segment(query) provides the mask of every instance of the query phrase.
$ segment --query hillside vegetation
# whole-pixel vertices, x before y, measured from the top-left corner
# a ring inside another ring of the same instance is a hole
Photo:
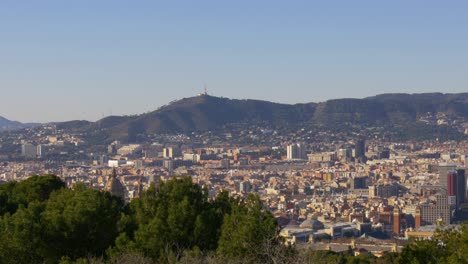
[[[283,104],[257,100],[246,100],[230,99],[204,95],[181,99],[152,112],[133,116],[110,116],[96,122],[73,122],[59,123],[58,127],[62,129],[84,132],[91,134],[99,134],[99,137],[112,140],[118,139],[130,142],[135,141],[139,134],[174,133],[186,133],[196,131],[204,131],[218,129],[225,125],[239,123],[251,123],[262,122],[274,127],[283,127],[288,125],[307,124],[334,127],[339,127],[346,123],[369,126],[407,127],[413,125],[420,117],[429,113],[433,115],[441,113],[451,117],[464,119],[468,119],[468,93],[458,94],[452,94],[431,93],[429,94],[386,94],[360,99],[337,99],[319,103],[293,104]]]

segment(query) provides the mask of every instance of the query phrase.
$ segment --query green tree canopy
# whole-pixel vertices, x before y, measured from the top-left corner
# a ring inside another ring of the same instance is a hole
[[[113,244],[117,235],[117,223],[119,219],[122,202],[119,198],[113,196],[109,193],[95,190],[78,184],[74,189],[63,188],[52,193],[48,200],[42,201],[40,195],[36,201],[30,202],[28,207],[21,207],[13,214],[8,213],[0,218],[0,263],[56,263],[63,257],[74,259],[90,256],[103,256],[106,249]]]
[[[192,248],[194,246],[199,245],[198,237],[199,229],[208,224],[205,220],[210,219],[208,212],[209,206],[207,192],[199,186],[192,183],[191,177],[185,177],[181,179],[174,178],[165,183],[161,183],[158,187],[158,191],[151,189],[145,192],[140,199],[134,200],[131,205],[132,209],[135,213],[135,220],[138,227],[134,235],[134,237],[137,247],[150,256],[154,258],[158,258],[163,254],[170,252],[177,254],[181,254],[183,250]]]
[[[41,214],[44,209],[43,203],[37,202],[31,202],[29,208],[21,208],[12,215],[8,213],[0,219],[0,263],[41,263],[43,259],[40,254],[47,246],[45,243],[44,238],[43,227],[41,223]]]
[[[117,226],[123,201],[107,192],[102,192],[88,188],[83,185],[77,185],[72,189],[63,189],[52,194],[46,203],[44,212],[42,214],[42,220],[47,237],[48,250],[44,253],[47,258],[57,259],[64,255],[73,258],[83,257],[89,254],[96,256],[103,255],[105,251],[115,240],[118,234],[117,230]]]
[[[245,201],[240,201],[233,206],[231,213],[225,216],[221,231],[221,235],[218,247],[218,253],[224,256],[233,258],[244,257],[250,257],[254,259],[262,259],[268,256],[262,256],[270,247],[278,243],[278,231],[276,221],[270,212],[265,209],[258,196],[249,194]]]
[[[65,183],[59,178],[53,175],[47,175],[41,176],[35,175],[21,182],[11,182],[0,185],[0,213],[3,214],[7,212],[14,213],[20,206],[27,207],[30,202],[37,201],[42,202],[48,199],[52,192],[61,189],[65,187]]]

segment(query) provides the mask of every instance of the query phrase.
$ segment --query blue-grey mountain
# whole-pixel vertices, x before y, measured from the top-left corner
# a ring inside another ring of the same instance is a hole
[[[0,131],[10,130],[14,130],[31,126],[31,124],[24,124],[16,121],[12,121],[0,116]]]

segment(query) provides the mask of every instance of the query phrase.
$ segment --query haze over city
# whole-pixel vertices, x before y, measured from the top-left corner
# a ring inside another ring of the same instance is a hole
[[[0,100],[0,116],[24,122],[46,122],[79,119],[96,120],[109,115],[137,114],[153,110],[173,100],[199,94],[207,84],[209,93],[222,97],[259,99],[287,103],[318,102],[333,98],[355,97],[360,98],[382,93],[406,92],[411,93],[434,92],[456,93],[467,91],[468,45],[466,1],[341,1],[337,2],[301,1],[82,1],[48,1],[2,1],[0,8],[0,24],[3,29],[0,45],[0,85],[2,93]]]

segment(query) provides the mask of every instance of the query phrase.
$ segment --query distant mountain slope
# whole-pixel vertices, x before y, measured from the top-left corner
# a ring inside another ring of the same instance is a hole
[[[384,94],[362,99],[337,99],[319,103],[293,104],[283,104],[257,100],[246,100],[230,99],[204,95],[181,99],[150,113],[132,116],[111,116],[93,123],[84,121],[77,121],[58,124],[64,128],[77,129],[83,131],[100,131],[101,137],[131,141],[139,134],[167,133],[212,130],[227,124],[243,122],[266,122],[274,126],[281,126],[306,122],[323,125],[336,126],[345,123],[350,123],[376,125],[398,125],[414,123],[419,117],[428,113],[434,114],[440,112],[457,117],[468,118],[468,93],[458,94],[426,93],[428,94]]]
[[[322,124],[334,125],[345,122],[362,123],[376,123],[383,122],[386,118],[386,113],[381,104],[378,103],[371,100],[357,99],[334,99],[336,100],[331,100],[318,104],[317,108],[313,115],[313,121]]]
[[[177,101],[152,112],[132,117],[112,117],[112,121],[106,118],[93,124],[93,129],[107,129],[110,136],[114,138],[131,138],[138,134],[143,134],[200,131],[214,129],[226,124],[250,121],[260,121],[278,124],[286,124],[292,122],[301,122],[310,118],[311,114],[314,110],[315,104],[292,105],[282,104],[256,100],[241,100],[222,98],[205,95],[195,97],[187,98]]]
[[[366,98],[366,100],[371,100],[379,103],[383,105],[387,113],[398,112],[402,111],[414,117],[418,115],[430,112],[431,113],[444,112],[442,113],[451,114],[468,118],[468,93],[451,94],[433,93],[424,93],[422,94],[384,94]]]
[[[0,131],[8,130],[12,130],[19,129],[27,127],[34,125],[35,124],[24,124],[16,121],[12,121],[0,116]]]

